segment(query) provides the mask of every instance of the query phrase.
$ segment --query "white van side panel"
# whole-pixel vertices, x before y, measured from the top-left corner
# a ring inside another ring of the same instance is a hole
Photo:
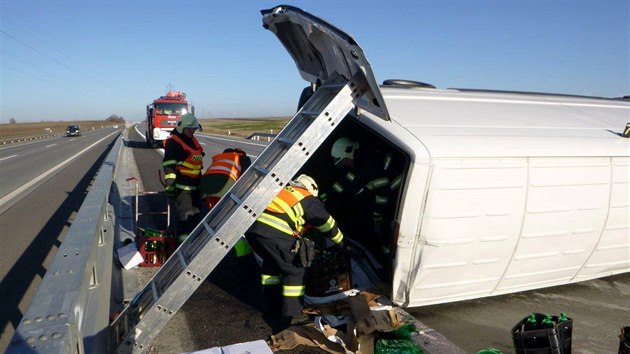
[[[524,212],[527,182],[527,158],[478,159],[463,159],[433,159],[433,169],[420,231],[417,268],[413,275],[409,306],[414,306],[487,296],[493,291],[503,275],[517,243]]]
[[[609,209],[611,173],[610,157],[582,157],[562,158],[529,158],[528,194],[522,230],[515,250],[505,275],[493,294],[498,294],[567,283],[571,281],[586,262],[598,241],[602,233]]]
[[[433,166],[415,256],[416,268],[411,273],[409,300],[406,306],[417,306],[476,298],[569,283],[624,272],[630,270],[630,157],[563,157],[549,158],[432,158]]]
[[[600,239],[585,265],[574,279],[580,281],[630,271],[630,157],[613,157],[612,162],[612,181],[609,210],[604,230]]]

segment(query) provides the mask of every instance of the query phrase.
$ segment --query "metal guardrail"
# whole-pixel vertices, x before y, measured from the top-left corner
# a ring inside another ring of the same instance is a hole
[[[119,153],[122,147],[122,139],[119,138],[103,163],[92,184],[91,188],[33,299],[22,319],[5,353],[99,353],[107,351],[112,269],[115,216],[108,202]]]
[[[57,134],[49,134],[33,136],[19,137],[12,137],[0,138],[0,144],[4,145],[9,144],[25,141],[29,141],[43,139],[48,138],[65,135],[66,134],[59,133],[55,133]]]

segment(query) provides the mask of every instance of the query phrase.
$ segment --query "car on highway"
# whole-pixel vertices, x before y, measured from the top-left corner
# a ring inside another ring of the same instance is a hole
[[[81,136],[81,130],[79,125],[69,125],[66,129],[66,136]]]

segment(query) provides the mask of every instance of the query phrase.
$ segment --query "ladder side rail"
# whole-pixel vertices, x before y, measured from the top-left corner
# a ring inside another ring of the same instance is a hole
[[[325,139],[353,107],[358,95],[355,83],[344,87],[340,92],[311,124],[304,124],[305,118],[299,119],[293,124],[289,124],[279,135],[294,135],[298,137],[308,136],[310,138],[293,145],[288,150],[279,148],[280,143],[272,143],[254,163],[263,166],[262,168],[249,168],[228,193],[233,193],[241,203],[237,203],[231,198],[222,198],[217,205],[203,220],[192,232],[188,240],[184,242],[176,252],[193,251],[188,253],[190,262],[185,270],[180,267],[165,267],[170,264],[178,264],[177,257],[171,257],[154,277],[149,283],[156,282],[162,294],[159,299],[148,306],[126,314],[137,314],[139,320],[132,333],[126,333],[123,343],[118,347],[119,351],[144,351],[146,346],[163,327],[173,314],[180,308],[199,285],[211,272],[283,186],[306,161],[308,157]],[[313,94],[311,107],[326,101],[320,97],[327,95],[323,89],[321,95]],[[161,272],[168,275],[168,283],[159,283],[162,277]],[[204,223],[217,232],[211,237]],[[270,175],[263,175],[259,172],[265,169],[265,163]],[[202,240],[194,249],[189,246]],[[242,184],[250,188],[241,188]],[[222,210],[225,215],[218,215]],[[205,247],[210,244],[216,247]]]
[[[231,247],[251,225],[259,213],[250,212],[257,209],[261,211],[268,205],[269,200],[247,208],[239,208],[216,233],[224,236],[220,237],[216,236],[210,241],[219,247],[201,247],[185,271],[185,276],[176,277],[164,292],[159,301],[149,308],[146,308],[143,320],[137,327],[134,342],[138,344],[140,350],[144,350],[175,313],[187,300],[201,283],[218,264],[229,251]],[[265,178],[261,183],[263,191],[260,195],[269,195],[268,191],[272,191],[274,197],[283,185],[277,181],[282,181],[282,176]],[[292,167],[297,169],[306,161],[302,159],[288,159],[291,160],[298,160],[302,163],[294,163]],[[296,144],[294,150],[302,151],[301,147]],[[349,105],[347,112],[351,110],[354,105]],[[248,218],[251,219],[249,223],[242,222]],[[195,236],[193,231],[189,237]],[[292,177],[292,172],[286,179]],[[200,233],[198,237],[204,237]],[[301,151],[300,155],[305,155]]]

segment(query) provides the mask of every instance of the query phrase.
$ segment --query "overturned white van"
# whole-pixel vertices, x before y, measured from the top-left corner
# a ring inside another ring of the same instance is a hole
[[[366,61],[363,69],[371,85],[371,102],[366,102],[340,124],[302,169],[324,183],[331,177],[330,145],[340,136],[351,135],[363,146],[374,146],[393,155],[401,164],[403,183],[391,207],[394,226],[392,234],[391,274],[384,277],[390,282],[393,302],[403,306],[417,306],[476,298],[570,283],[630,271],[630,140],[621,136],[630,117],[630,100],[552,94],[435,88],[430,85],[402,80],[389,80],[379,88]],[[303,78],[315,86],[332,73],[348,72],[346,56],[356,44],[351,37],[322,20],[292,7],[282,6],[262,13],[267,15],[265,26],[275,33],[293,57]],[[340,40],[346,38],[348,47],[343,49]],[[280,20],[268,18],[277,13]]]

